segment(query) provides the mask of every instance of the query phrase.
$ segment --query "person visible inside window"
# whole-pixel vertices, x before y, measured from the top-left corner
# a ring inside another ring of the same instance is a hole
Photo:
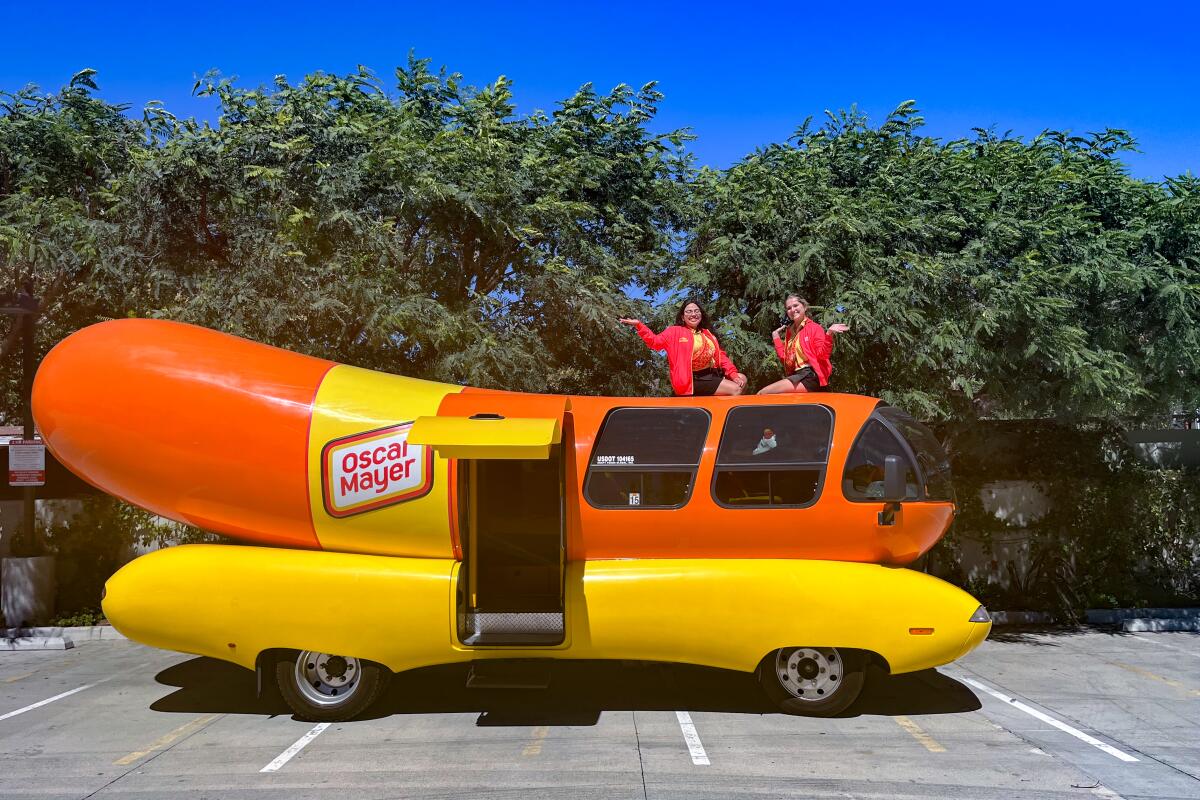
[[[762,455],[774,449],[777,445],[774,432],[771,428],[765,428],[762,437],[752,452],[754,456]]]

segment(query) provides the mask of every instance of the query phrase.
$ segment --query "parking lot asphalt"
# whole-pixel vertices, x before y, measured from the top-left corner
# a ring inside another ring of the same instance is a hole
[[[799,718],[774,712],[750,676],[695,667],[621,662],[554,662],[549,689],[465,689],[466,666],[431,668],[397,676],[384,699],[359,721],[321,725],[296,720],[276,699],[256,699],[254,674],[223,662],[151,649],[126,641],[87,641],[73,650],[0,653],[0,798],[317,798],[344,791],[354,798],[771,798],[1155,798],[1200,798],[1200,633],[1113,633],[1094,629],[1025,631],[997,628],[991,639],[963,660],[941,669],[893,677],[873,673],[860,701],[836,719]]]

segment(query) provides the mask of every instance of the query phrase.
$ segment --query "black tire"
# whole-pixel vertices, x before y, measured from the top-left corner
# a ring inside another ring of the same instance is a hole
[[[858,697],[863,687],[866,658],[862,651],[845,649],[812,647],[790,647],[771,652],[760,664],[757,673],[758,681],[770,699],[785,713],[807,716],[824,717],[836,715],[850,706]]]
[[[385,667],[372,661],[309,651],[283,651],[275,665],[275,679],[281,695],[299,719],[316,722],[337,722],[350,720],[361,714],[375,702],[386,686],[392,673]]]

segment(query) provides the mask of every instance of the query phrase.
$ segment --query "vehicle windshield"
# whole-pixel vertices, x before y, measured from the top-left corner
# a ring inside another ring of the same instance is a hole
[[[914,451],[925,478],[926,499],[932,500],[955,501],[949,461],[944,449],[932,430],[903,411],[894,407],[880,406],[875,413],[891,424],[907,441]]]

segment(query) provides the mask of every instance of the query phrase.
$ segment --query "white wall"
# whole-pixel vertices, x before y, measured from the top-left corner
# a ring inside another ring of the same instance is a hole
[[[1051,507],[1050,497],[1033,481],[1012,480],[990,482],[981,486],[979,498],[985,511],[1010,526],[1007,530],[993,535],[990,550],[984,541],[959,533],[960,559],[964,574],[969,579],[989,580],[1004,586],[1009,586],[1010,577],[1007,567],[1009,561],[1014,562],[1018,576],[1023,580],[1030,564],[1032,535],[1028,527],[1044,517]]]

